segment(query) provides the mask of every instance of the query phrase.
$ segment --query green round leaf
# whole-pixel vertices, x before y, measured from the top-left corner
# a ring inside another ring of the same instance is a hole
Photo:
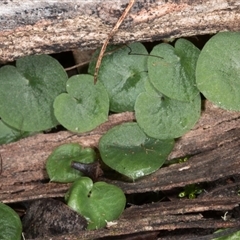
[[[195,79],[195,73],[196,65],[200,50],[197,48],[190,42],[184,39],[178,39],[175,44],[175,48],[169,44],[163,43],[156,46],[152,50],[148,59],[148,68],[149,76],[150,80],[156,89],[164,94],[170,98],[182,101],[190,101],[194,99],[199,92],[196,86]],[[159,56],[163,58],[155,57]]]
[[[102,61],[98,76],[98,80],[102,82],[106,88],[109,95],[110,103],[110,111],[116,112],[133,111],[135,102],[137,97],[140,93],[144,91],[144,83],[147,78],[147,57],[140,54],[148,55],[148,53],[143,44],[139,43],[134,43],[129,45],[129,48],[126,46],[119,49],[120,50],[113,51],[113,53],[105,56]],[[90,64],[89,71],[93,74],[95,65],[95,61]],[[129,54],[131,50],[131,54]]]
[[[10,127],[4,123],[4,122],[0,120],[0,145],[3,144],[5,144],[16,141],[20,139],[28,136],[34,134],[33,132],[25,132],[19,131],[15,129]]]
[[[70,78],[67,82],[67,93],[62,93],[55,99],[54,104],[54,112],[56,117],[61,124],[66,128],[71,131],[80,133],[92,130],[102,123],[108,119],[109,105],[109,100],[108,95],[103,85],[99,81],[95,86],[94,83],[93,76],[85,74],[77,75]]]
[[[58,124],[53,112],[53,102],[56,96],[65,91],[65,84],[67,80],[67,74],[59,63],[51,57],[46,55],[41,55],[39,56],[28,56],[17,60],[16,67],[12,66],[5,66],[0,69],[0,115],[4,122],[13,127],[22,131],[39,131],[51,128]]]
[[[151,138],[145,135],[145,134],[139,127],[137,123],[126,123],[115,127],[109,130],[105,135],[101,137],[99,144],[99,148],[102,159],[108,166],[122,174],[134,180],[136,179],[152,173],[159,169],[162,166],[172,149],[174,144],[174,140],[160,140]]]
[[[224,33],[219,33],[212,37],[206,44],[202,50],[198,60],[196,71],[196,77],[197,85],[199,89],[203,94],[206,98],[218,106],[225,109],[232,110],[240,111],[240,93],[239,95],[240,87],[240,32],[222,32]]]
[[[65,144],[58,147],[54,150],[48,158],[47,160],[46,167],[50,180],[56,182],[60,182],[64,183],[68,182],[72,182],[84,175],[80,172],[81,171],[76,170],[71,167],[71,163],[74,161],[75,162],[86,163],[90,163],[94,162],[96,158],[96,154],[92,148],[82,148],[79,144],[75,143],[68,143],[70,144]]]
[[[200,116],[201,108],[201,100],[200,95],[197,95],[193,101],[189,102],[185,102],[172,99],[167,97],[154,95],[146,92],[140,94],[136,101],[135,108],[135,114],[137,122],[144,132],[149,136],[155,138],[164,139],[168,139],[177,138],[181,136],[190,130],[195,124],[198,120]]]
[[[126,199],[124,194],[122,190],[114,185],[108,184],[104,182],[98,182],[94,184],[90,178],[84,177],[73,183],[70,189],[65,196],[68,206],[86,218],[89,222],[88,229],[98,229],[106,226],[107,222],[117,219],[120,216],[124,209],[126,204]]]
[[[0,203],[0,239],[3,240],[19,240],[21,239],[22,227],[21,221],[18,215],[13,209],[2,203]]]

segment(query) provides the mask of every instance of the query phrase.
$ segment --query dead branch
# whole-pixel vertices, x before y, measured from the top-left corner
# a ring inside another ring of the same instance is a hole
[[[111,1],[90,1],[72,0],[64,2],[60,0],[51,1],[13,0],[0,1],[0,43],[0,62],[5,62],[12,61],[25,55],[60,52],[75,49],[94,49],[101,46],[129,2],[128,0],[121,0],[115,1],[113,5]],[[219,31],[240,31],[240,6],[237,0],[227,1],[223,0],[213,1],[201,0],[193,1],[188,0],[172,1],[167,1],[159,0],[155,1],[145,0],[136,0],[135,4],[110,43],[116,44],[140,41],[154,41],[166,38],[175,38],[215,33]]]

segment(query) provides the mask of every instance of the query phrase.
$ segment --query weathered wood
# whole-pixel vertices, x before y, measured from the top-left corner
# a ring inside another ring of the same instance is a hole
[[[124,236],[136,233],[141,232],[150,232],[160,230],[165,230],[172,231],[176,229],[189,229],[193,228],[206,229],[224,228],[233,227],[239,227],[240,223],[240,219],[235,220],[231,219],[224,221],[221,217],[217,219],[203,216],[204,212],[210,211],[228,211],[239,205],[240,197],[235,198],[225,198],[215,199],[211,198],[203,200],[187,200],[175,202],[161,202],[140,206],[133,206],[125,210],[125,211],[119,220],[113,222],[113,224],[106,229],[102,229],[93,231],[80,231],[74,234],[63,235],[59,236],[54,236],[54,239],[60,240],[94,239],[110,236],[115,240],[114,236]]]
[[[5,62],[14,60],[24,55],[60,52],[78,48],[83,49],[94,49],[102,44],[126,6],[127,6],[128,0],[113,1],[72,0],[64,2],[62,0],[48,1],[26,0],[6,0],[0,2],[0,62]],[[215,1],[199,0],[195,1],[191,0],[174,0],[170,1],[160,0],[136,0],[134,5],[129,14],[114,37],[112,43],[118,44],[122,43],[138,41],[154,41],[166,38],[177,38],[183,36],[190,36],[213,33],[229,30],[236,31],[240,31],[240,6],[238,0],[221,0]]]
[[[217,108],[208,102],[207,103],[200,119],[193,130],[190,131],[178,140],[172,153],[170,154],[169,159],[185,156],[192,156],[187,162],[162,168],[157,172],[137,181],[133,183],[116,180],[111,180],[105,177],[102,180],[115,184],[123,189],[125,193],[144,192],[166,190],[184,186],[188,184],[209,181],[213,181],[217,179],[239,173],[240,159],[239,149],[240,143],[240,113],[227,111]],[[0,147],[0,153],[2,157],[2,164],[3,168],[0,177],[0,201],[5,202],[12,202],[49,197],[59,197],[64,195],[70,184],[62,184],[48,183],[48,177],[45,168],[46,159],[54,148],[64,143],[73,142],[77,142],[86,147],[97,147],[99,138],[110,128],[115,125],[128,121],[133,121],[134,117],[133,113],[122,113],[110,116],[109,121],[93,131],[82,135],[77,135],[66,131],[50,134],[41,134],[23,139],[15,143],[4,145]]]

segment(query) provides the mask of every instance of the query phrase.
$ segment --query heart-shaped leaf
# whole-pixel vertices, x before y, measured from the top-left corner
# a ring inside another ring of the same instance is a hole
[[[129,45],[129,47],[125,46],[105,56],[102,61],[98,76],[98,80],[102,82],[106,88],[109,95],[110,101],[110,111],[116,112],[133,111],[135,102],[137,97],[140,93],[144,91],[144,83],[147,78],[147,56],[143,56],[148,54],[146,48],[140,43],[134,43]],[[93,74],[94,72],[96,60],[90,63],[89,72]]]
[[[163,43],[156,46],[152,50],[148,59],[148,68],[149,76],[150,80],[156,89],[164,94],[170,98],[182,101],[192,101],[196,96],[199,92],[196,86],[195,73],[196,65],[200,50],[187,40],[183,39],[178,39],[175,44],[175,48],[169,44]]]
[[[41,55],[39,56],[28,56],[17,60],[16,67],[12,66],[5,66],[0,69],[0,115],[4,122],[17,129],[23,131],[39,131],[51,128],[58,124],[53,112],[53,102],[56,96],[65,91],[65,86],[67,79],[67,75],[62,66],[56,60],[49,56],[45,55]]]
[[[82,148],[79,144],[75,143],[68,143],[70,144],[65,144],[58,147],[54,150],[48,158],[47,160],[46,167],[50,180],[56,182],[60,182],[64,183],[68,182],[72,182],[84,175],[80,171],[76,170],[71,167],[72,162],[89,163],[93,163],[96,159],[96,154],[92,148]]]
[[[80,133],[92,130],[102,123],[108,119],[109,105],[109,100],[107,92],[101,82],[97,82],[96,86],[94,83],[93,76],[86,74],[82,74],[80,75],[76,75],[70,78],[67,82],[67,93],[62,93],[55,99],[54,104],[54,112],[56,117],[61,124],[66,128],[71,131]]]
[[[3,240],[19,240],[21,239],[22,227],[21,221],[18,215],[13,209],[6,205],[2,203],[0,203],[0,239]]]
[[[102,159],[108,166],[120,173],[134,180],[136,179],[152,173],[157,170],[162,166],[172,149],[174,145],[174,140],[170,139],[166,140],[160,140],[151,138],[147,136],[140,128],[137,123],[126,123],[115,127],[109,130],[106,134],[101,137],[99,144],[99,148]]]
[[[240,32],[223,32],[215,35],[207,42],[202,50],[197,63],[196,76],[197,86],[206,98],[218,106],[225,109],[240,111],[240,93],[239,95],[240,87]]]
[[[88,229],[98,229],[106,226],[107,222],[117,219],[120,216],[124,209],[126,204],[126,199],[124,194],[122,190],[114,185],[108,184],[104,182],[98,182],[94,184],[91,179],[86,177],[82,177],[74,182],[69,190],[66,194],[65,198],[67,202],[68,206],[86,218],[89,222]]]
[[[157,91],[154,93],[149,91],[140,94],[136,100],[135,109],[135,114],[137,122],[143,131],[149,136],[155,138],[164,139],[168,139],[177,138],[181,136],[191,129],[199,119],[201,110],[201,99],[199,93],[191,102],[185,102],[172,99],[169,98],[157,93]]]

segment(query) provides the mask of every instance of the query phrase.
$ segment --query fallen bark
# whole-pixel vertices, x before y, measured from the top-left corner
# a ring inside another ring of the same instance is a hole
[[[205,217],[201,214],[210,210],[213,211],[228,211],[239,205],[240,198],[229,198],[200,200],[188,200],[176,202],[166,202],[154,203],[142,206],[134,206],[127,209],[125,211],[118,221],[114,221],[108,228],[92,231],[79,231],[75,234],[71,234],[58,236],[54,236],[54,239],[60,240],[65,239],[65,240],[90,239],[100,239],[106,237],[112,237],[111,239],[115,239],[114,237],[124,237],[121,239],[126,239],[126,236],[133,237],[135,233],[140,233],[158,231],[164,230],[173,231],[177,229],[190,229],[194,228],[205,229],[210,228],[208,229],[235,227],[239,227],[240,223],[240,219],[229,219],[224,222],[222,218],[217,219]]]
[[[101,45],[108,35],[128,3],[128,0],[123,0],[115,1],[113,5],[111,1],[90,1],[72,0],[65,2],[59,0],[53,1],[8,0],[0,2],[0,62],[5,62],[12,61],[20,57],[33,54],[54,53],[80,48],[81,50],[88,49],[94,49]],[[167,38],[175,38],[215,33],[219,31],[239,31],[240,27],[239,23],[240,19],[240,6],[237,0],[228,1],[224,0],[212,1],[202,0],[194,1],[188,0],[174,1],[167,1],[159,0],[155,1],[147,0],[136,0],[134,5],[129,14],[114,37],[111,42],[115,44],[140,41],[155,41]]]

